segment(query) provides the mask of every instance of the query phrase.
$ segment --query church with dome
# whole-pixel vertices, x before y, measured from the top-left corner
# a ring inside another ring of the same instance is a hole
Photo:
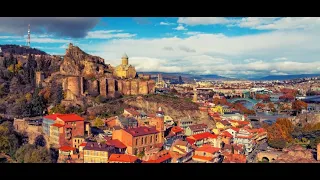
[[[114,72],[114,76],[120,79],[133,79],[137,77],[137,73],[135,69],[136,68],[131,65],[130,65],[128,60],[129,60],[128,56],[124,53],[121,59],[122,59],[122,63],[116,67],[115,66]]]

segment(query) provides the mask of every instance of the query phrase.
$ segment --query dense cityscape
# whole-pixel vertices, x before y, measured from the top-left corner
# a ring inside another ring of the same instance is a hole
[[[193,76],[180,73],[172,74],[163,72],[138,72],[135,66],[130,63],[130,54],[119,55],[117,66],[112,66],[103,58],[86,53],[76,45],[69,43],[64,55],[50,55],[30,45],[30,24],[26,45],[0,45],[0,161],[4,163],[316,163],[320,161],[320,75],[282,80],[249,80],[241,78],[215,78],[203,76]]]

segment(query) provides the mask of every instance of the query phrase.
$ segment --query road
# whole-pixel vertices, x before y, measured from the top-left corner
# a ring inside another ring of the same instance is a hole
[[[266,151],[268,146],[266,138],[265,140],[263,140],[259,143],[258,143],[254,149],[247,157],[247,161],[248,163],[252,163],[256,162],[256,156],[259,152],[264,151]]]

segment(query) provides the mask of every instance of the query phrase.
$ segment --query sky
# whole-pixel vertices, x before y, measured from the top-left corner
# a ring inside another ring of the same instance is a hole
[[[31,47],[40,49],[50,54],[56,54],[63,55],[69,43],[78,46],[87,53],[105,58],[105,63],[115,66],[120,64],[122,55],[126,53],[129,57],[129,63],[135,66],[138,72],[180,72],[198,74],[214,74],[227,77],[240,77],[249,78],[273,75],[320,73],[320,17],[314,17],[149,17],[129,18],[120,17],[38,17],[34,18],[26,17],[0,17],[0,44],[11,44],[26,45],[28,23],[31,25]]]

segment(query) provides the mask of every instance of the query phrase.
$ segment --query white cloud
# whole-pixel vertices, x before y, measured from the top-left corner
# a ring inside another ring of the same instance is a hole
[[[202,34],[202,32],[191,31],[184,33],[184,34],[192,36],[195,35]]]
[[[192,25],[190,26],[199,25],[204,25],[221,24],[228,24],[234,22],[234,20],[233,19],[229,19],[224,17],[180,17],[177,22],[183,24]]]
[[[79,47],[89,52],[93,51],[95,55],[105,58],[106,63],[114,65],[119,65],[121,56],[125,52],[128,54],[130,63],[136,65],[140,71],[154,71],[193,72],[198,73],[211,72],[214,74],[231,76],[244,75],[256,76],[257,75],[266,75],[271,74],[274,69],[279,73],[320,73],[318,67],[320,67],[319,55],[320,47],[320,37],[316,32],[302,31],[290,31],[286,32],[279,31],[269,32],[252,35],[234,36],[229,37],[223,34],[201,34],[191,35],[185,38],[171,37],[166,38],[144,39],[114,39],[96,44],[84,44]],[[287,61],[275,61],[276,57],[286,57]],[[188,48],[191,52],[181,50],[181,47]]]
[[[175,23],[164,22],[160,22],[160,25],[170,26],[171,25],[175,25]]]
[[[285,57],[279,57],[281,58],[276,58],[272,60],[279,61],[286,61],[288,59]]]
[[[130,38],[136,36],[136,34],[127,33],[123,33],[122,34],[123,30],[98,30],[96,31],[92,31],[88,32],[88,33],[86,37],[88,39],[103,39],[120,38]]]
[[[186,28],[181,24],[179,24],[176,28],[172,28],[175,30],[180,30],[178,31],[183,30],[189,30]]]
[[[242,18],[240,22],[237,24],[241,27],[246,27],[254,29],[265,30],[286,30],[305,29],[312,29],[319,28],[320,26],[320,18],[318,17],[286,17],[282,18],[268,17],[250,17],[246,18]]]

